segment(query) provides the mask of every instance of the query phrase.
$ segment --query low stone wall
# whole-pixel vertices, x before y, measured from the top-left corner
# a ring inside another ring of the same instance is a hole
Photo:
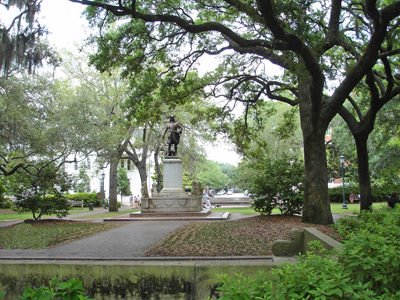
[[[270,262],[266,259],[252,260],[236,260],[229,258],[222,260],[192,261],[188,260],[176,261],[108,261],[56,260],[52,261],[46,260],[0,260],[0,291],[7,291],[6,300],[18,300],[25,287],[37,287],[42,285],[47,286],[50,279],[58,275],[61,281],[65,281],[71,278],[77,278],[83,281],[84,287],[90,297],[98,300],[131,299],[174,299],[197,300],[205,299],[209,296],[213,299],[217,299],[219,295],[216,289],[220,284],[216,282],[216,274],[226,273],[233,277],[235,273],[240,273],[246,276],[252,276],[260,270],[268,271],[279,266],[278,262],[296,262],[292,255],[300,253],[305,253],[310,249],[307,243],[314,240],[320,240],[323,246],[329,249],[336,248],[340,250],[341,244],[313,228],[307,228],[301,233],[294,231],[290,234],[292,241],[277,241],[273,246],[282,242],[285,247],[289,244],[289,248],[279,247],[278,248],[292,251],[291,255],[272,257]]]
[[[89,296],[98,300],[103,299],[171,299],[200,300],[205,299],[209,296],[216,300],[218,293],[215,289],[220,285],[216,283],[216,274],[226,273],[232,276],[236,273],[241,273],[246,276],[254,275],[262,269],[267,271],[276,266],[274,262],[256,261],[202,261],[196,262],[184,261],[180,262],[112,261],[0,261],[0,291],[7,291],[6,299],[18,299],[25,287],[37,287],[43,285],[47,286],[50,279],[58,275],[61,280],[66,281],[73,277],[82,280]]]
[[[310,248],[309,242],[318,240],[323,247],[329,251],[335,249],[341,251],[341,243],[326,235],[322,233],[315,228],[305,228],[303,232],[297,229],[293,229],[289,232],[289,236],[290,240],[278,240],[273,243],[272,248],[273,254],[278,257],[291,257],[300,254],[305,254],[312,249]]]
[[[304,233],[304,239],[301,253],[306,255],[307,251],[311,251],[311,249],[308,243],[311,241],[319,240],[322,246],[328,250],[331,251],[329,250],[337,249],[338,251],[342,251],[341,247],[342,245],[341,243],[326,235],[322,233],[315,228],[305,228]]]

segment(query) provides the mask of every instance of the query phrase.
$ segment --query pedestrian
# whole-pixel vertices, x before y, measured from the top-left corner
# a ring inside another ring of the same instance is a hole
[[[139,195],[137,195],[137,202],[139,208],[141,205],[141,199]]]
[[[130,206],[133,207],[133,195],[131,194],[129,199],[130,201]]]
[[[389,208],[395,208],[396,204],[400,204],[400,200],[398,198],[398,193],[396,192],[392,192],[392,193],[388,201],[387,206]]]
[[[351,204],[352,202],[353,204],[355,197],[355,195],[351,192],[349,196]]]
[[[208,192],[206,195],[206,206],[205,204],[206,207],[209,206],[209,208],[212,208],[210,201],[209,197],[210,199],[210,195]]]
[[[134,206],[132,207],[136,208],[137,206],[138,201],[136,195],[134,197]]]

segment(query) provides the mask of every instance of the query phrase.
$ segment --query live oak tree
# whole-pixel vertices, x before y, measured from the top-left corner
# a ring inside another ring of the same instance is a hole
[[[57,163],[59,167],[64,163],[69,154],[73,153],[78,146],[80,139],[76,137],[77,128],[70,130],[74,121],[69,114],[76,105],[72,103],[67,104],[60,98],[57,85],[49,74],[26,76],[21,75],[4,79],[0,94],[0,176],[8,177],[20,171],[33,174],[41,171],[52,163]],[[77,110],[73,116],[77,117]]]
[[[162,59],[171,63],[171,70],[178,71],[192,66],[205,54],[219,55],[223,64],[213,76],[208,77],[209,86],[213,83],[212,96],[226,96],[230,101],[243,103],[248,106],[264,99],[272,99],[299,106],[304,146],[305,176],[304,207],[302,221],[323,224],[333,223],[328,197],[326,157],[324,138],[329,123],[358,84],[365,79],[372,85],[378,85],[371,79],[377,64],[386,58],[390,63],[383,62],[387,68],[391,66],[389,58],[397,56],[398,50],[395,43],[398,25],[396,18],[400,15],[400,1],[379,1],[369,0],[356,2],[347,0],[257,1],[222,0],[216,1],[148,1],[105,0],[101,1],[71,0],[69,1],[91,6],[87,13],[92,25],[97,25],[102,28],[101,35],[98,39],[98,67],[106,68],[116,63],[125,66],[126,73],[131,73],[148,60]],[[275,76],[267,76],[268,62],[278,66],[285,71]],[[107,35],[107,26],[118,20],[118,34]],[[387,96],[392,97],[396,95],[389,87]]]
[[[64,72],[65,98],[77,100],[76,106],[80,108],[76,113],[76,117],[72,117],[75,123],[72,127],[80,130],[78,132],[86,143],[80,146],[80,151],[75,154],[85,157],[92,152],[97,153],[97,156],[102,164],[109,164],[110,168],[109,195],[109,211],[118,211],[117,201],[118,189],[118,179],[117,175],[119,162],[136,128],[136,124],[127,122],[121,107],[120,107],[128,97],[129,89],[129,83],[125,80],[121,79],[115,70],[111,70],[107,73],[102,74],[88,65],[87,56],[77,56],[70,53],[65,53],[64,60],[61,70]]]
[[[123,195],[127,196],[131,194],[130,188],[130,184],[129,179],[127,174],[127,170],[124,168],[119,168],[118,171],[118,192],[122,195]]]
[[[355,140],[357,155],[358,179],[360,191],[360,195],[362,200],[360,206],[361,210],[368,210],[372,208],[372,196],[368,147],[368,140],[371,133],[374,129],[378,113],[391,100],[400,94],[400,87],[395,82],[393,72],[399,67],[395,64],[390,63],[392,54],[386,54],[391,51],[391,46],[384,48],[385,54],[381,55],[380,59],[385,67],[383,73],[376,70],[367,74],[363,95],[368,95],[368,99],[363,99],[358,103],[349,94],[348,98],[353,108],[348,110],[344,105],[339,112],[340,115],[346,123]]]
[[[372,204],[371,199],[365,191],[370,192],[371,187],[389,185],[397,185],[399,182],[399,176],[398,171],[400,167],[399,156],[399,152],[400,148],[398,135],[399,121],[399,106],[398,101],[392,101],[381,108],[374,118],[375,125],[371,133],[363,135],[359,134],[359,140],[363,137],[368,138],[362,142],[366,145],[362,147],[356,146],[356,141],[352,137],[353,133],[363,128],[372,128],[366,125],[371,121],[365,119],[372,119],[366,114],[360,111],[366,107],[359,101],[354,103],[360,115],[362,121],[353,121],[354,125],[347,126],[340,116],[335,117],[332,123],[332,130],[334,138],[332,141],[333,151],[337,154],[333,159],[337,166],[340,153],[346,157],[345,175],[353,182],[359,183],[361,198],[366,201],[365,209],[369,209]],[[366,166],[358,167],[357,157],[361,157],[366,154],[356,155],[365,147],[368,157]],[[367,168],[371,185],[364,181],[364,185],[358,175],[363,168]],[[348,111],[355,110],[352,106],[346,104]],[[337,170],[339,177],[341,176],[341,171]],[[352,126],[353,130],[348,129]],[[339,153],[338,149],[342,150]],[[356,101],[356,98],[352,100]],[[363,206],[362,200],[361,205]]]
[[[0,15],[7,15],[7,18],[3,17],[0,23],[0,74],[4,79],[14,75],[23,69],[32,72],[46,60],[48,64],[58,65],[58,59],[56,54],[47,43],[45,39],[48,30],[37,21],[37,15],[40,11],[40,6],[43,0],[5,0],[0,2]]]

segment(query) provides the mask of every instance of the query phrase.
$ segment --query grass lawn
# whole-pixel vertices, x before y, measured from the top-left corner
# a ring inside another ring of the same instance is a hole
[[[23,223],[13,226],[0,228],[0,249],[34,249],[36,250],[54,246],[61,244],[65,242],[83,238],[104,231],[109,230],[122,225],[123,224],[107,223],[92,223],[75,221],[59,220],[43,220],[36,223]]]
[[[32,213],[28,212],[29,213],[22,213],[20,214],[15,212],[11,209],[2,209],[0,215],[0,221],[11,220],[20,220],[33,219]],[[88,212],[88,208],[83,208],[83,209],[75,207],[68,212],[71,214],[76,214],[86,212]],[[56,215],[51,215],[49,216],[47,215],[43,217],[49,217],[54,216]]]
[[[345,215],[348,214],[355,214],[360,212],[360,206],[357,202],[357,204],[347,204],[348,209],[342,209],[342,204],[338,204],[334,203],[336,204],[331,204],[331,212],[335,214]],[[373,203],[373,208],[376,209],[381,209],[386,207],[387,203],[385,202],[381,203]]]

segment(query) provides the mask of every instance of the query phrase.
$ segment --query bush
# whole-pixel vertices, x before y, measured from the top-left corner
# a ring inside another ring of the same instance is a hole
[[[12,201],[10,199],[4,198],[3,199],[0,203],[0,208],[7,209],[7,208],[11,208],[12,206]]]
[[[33,288],[28,287],[24,290],[23,295],[19,298],[22,300],[53,300],[57,299],[70,300],[92,300],[85,295],[85,291],[82,286],[82,281],[74,278],[71,279],[67,282],[62,282],[57,284],[58,276],[57,276],[51,280],[48,287],[42,286],[38,288]],[[6,295],[6,292],[0,292],[0,300]]]
[[[102,199],[101,198],[97,198],[97,193],[78,193],[74,194],[70,194],[66,195],[67,200],[82,201],[80,200],[84,201],[84,206],[87,207],[89,206],[89,203],[93,203],[95,207],[100,207],[102,203]]]
[[[382,187],[372,187],[372,202],[386,202],[393,191],[397,191],[400,195],[400,190],[398,186],[391,185],[387,185]],[[329,198],[331,203],[343,203],[343,188],[342,186],[333,188],[328,189],[329,194]],[[345,189],[345,199],[349,201],[349,195],[352,191],[355,195],[359,194],[359,189],[358,185],[353,185],[347,186],[346,184]]]
[[[254,207],[256,212],[267,215],[271,214],[273,208],[278,207],[283,215],[292,215],[300,213],[302,209],[303,201],[304,166],[302,162],[298,161],[294,158],[289,158],[285,157],[281,159],[273,161],[267,158],[260,162],[257,167],[261,170],[252,180],[252,186],[253,200],[252,207]],[[278,198],[275,198],[278,193]]]
[[[400,299],[400,206],[392,210],[380,210],[375,212],[363,211],[358,218],[342,218],[334,225],[343,238],[343,252],[331,252],[318,248],[318,242],[313,242],[313,249],[323,253],[322,257],[311,252],[299,257],[299,262],[293,265],[285,264],[280,268],[271,270],[269,274],[261,272],[254,277],[244,278],[240,275],[231,278],[223,274],[218,276],[222,286],[216,288],[224,293],[220,299],[323,299]],[[335,254],[338,259],[331,259]]]
[[[55,214],[59,218],[67,216],[71,207],[66,198],[60,194],[50,195],[44,197],[40,195],[23,195],[18,195],[17,200],[13,209],[19,213],[28,212],[32,212],[33,218],[37,221],[44,215],[48,215]]]

